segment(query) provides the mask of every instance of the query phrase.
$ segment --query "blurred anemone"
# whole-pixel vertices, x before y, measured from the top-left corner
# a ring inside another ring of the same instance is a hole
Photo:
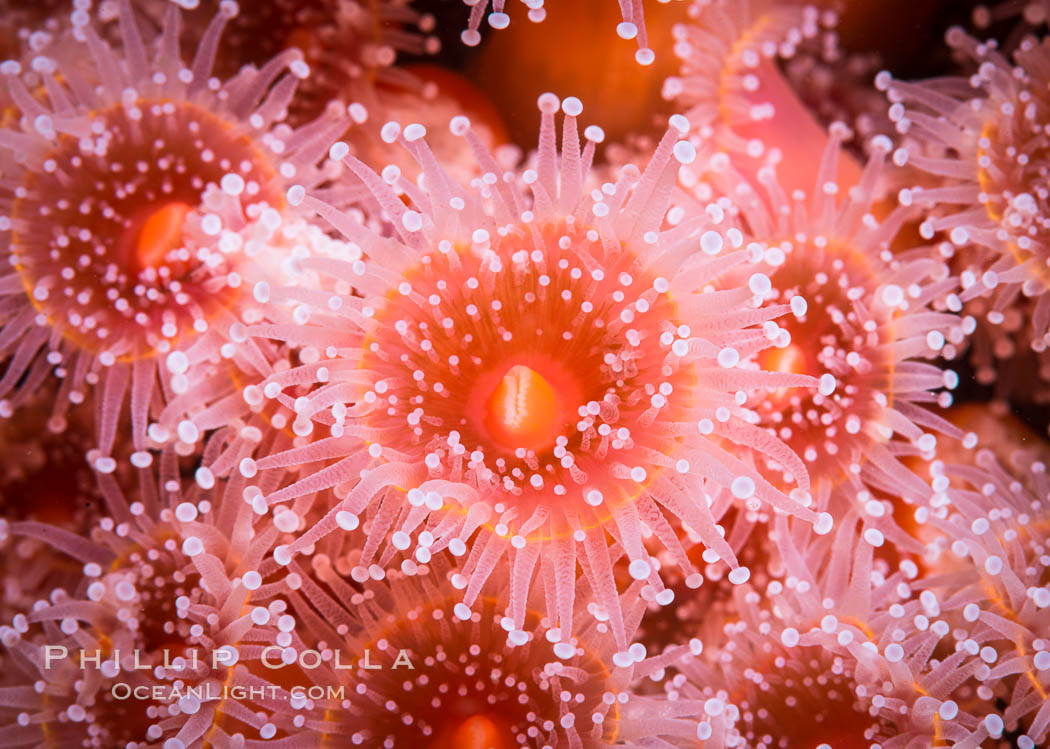
[[[419,55],[436,53],[439,48],[438,40],[429,34],[434,28],[434,17],[419,12],[406,0],[271,0],[264,3],[241,3],[242,8],[231,15],[217,53],[214,74],[222,78],[234,77],[245,64],[262,68],[272,59],[294,48],[300,50],[304,61],[310,68],[310,75],[302,81],[293,100],[289,102],[289,121],[294,125],[306,124],[323,114],[334,99],[345,107],[355,102],[371,109],[384,90],[412,87],[414,78],[395,65],[398,54]],[[226,0],[195,0],[178,3],[194,9],[187,17],[190,22],[202,25],[217,14],[237,10],[237,4]],[[154,17],[161,18],[163,3],[155,3]]]
[[[899,131],[914,140],[894,153],[894,161],[901,165],[907,164],[943,179],[943,183],[908,190],[907,199],[930,210],[920,229],[926,239],[944,231],[955,247],[964,248],[958,259],[963,302],[988,297],[981,305],[990,352],[999,359],[1022,347],[1031,349],[1043,360],[1038,373],[1045,377],[1050,371],[1045,354],[1050,331],[1050,250],[1045,241],[1048,196],[1044,183],[1047,166],[1044,127],[1050,102],[1045,93],[1050,74],[1050,45],[1028,36],[1013,53],[1013,64],[997,51],[994,42],[980,43],[956,28],[948,33],[948,43],[978,65],[975,76],[911,83],[895,80],[885,72],[876,81],[893,103],[889,112]],[[978,362],[985,380],[992,375],[987,353]],[[1006,317],[1019,313],[1024,317],[1021,326]]]
[[[54,395],[52,387],[43,389],[14,417],[0,420],[0,458],[5,468],[0,483],[0,615],[0,621],[8,621],[15,614],[28,609],[41,595],[54,588],[74,586],[82,574],[81,566],[38,539],[10,534],[11,524],[26,521],[40,522],[84,534],[106,512],[94,473],[87,459],[92,447],[90,416],[82,408],[72,412],[72,427],[63,433],[52,432],[47,426]]]
[[[664,685],[674,703],[693,705],[698,735],[705,747],[739,746],[768,747],[812,746],[901,748],[932,745],[941,735],[935,722],[938,705],[956,695],[950,666],[921,673],[928,651],[910,651],[914,658],[903,663],[898,643],[906,638],[887,625],[887,609],[897,601],[898,590],[916,578],[920,568],[908,559],[894,569],[878,559],[859,512],[841,516],[835,532],[823,538],[787,518],[777,518],[769,532],[775,548],[771,579],[760,589],[749,584],[735,589],[731,603],[723,608],[720,627],[691,642],[673,667],[676,673]]]
[[[1,280],[4,305],[0,352],[8,359],[0,385],[5,410],[17,408],[53,371],[63,380],[55,399],[54,426],[61,429],[68,404],[83,401],[89,386],[99,385],[99,457],[108,461],[129,388],[133,443],[139,452],[147,446],[146,421],[179,385],[164,381],[161,373],[182,374],[195,355],[185,353],[192,346],[216,352],[228,339],[243,269],[244,239],[235,232],[248,222],[283,207],[283,180],[290,176],[311,183],[320,176],[312,166],[338,131],[338,118],[320,121],[296,131],[278,123],[305,69],[296,51],[280,55],[260,70],[246,68],[223,85],[209,78],[220,35],[229,15],[225,7],[207,28],[191,66],[185,66],[177,53],[180,14],[173,4],[157,37],[144,40],[128,0],[120,3],[121,48],[115,49],[99,38],[90,20],[74,12],[72,31],[24,67],[13,60],[3,64],[10,96],[19,111],[17,126],[0,132],[0,161],[6,179],[0,193],[3,216],[0,223],[12,271]],[[204,199],[209,187],[215,195],[227,195],[221,209]]]
[[[1031,26],[1038,26],[1045,25],[1050,19],[1050,4],[1045,0],[1001,0],[990,5],[978,5],[973,12],[973,21],[975,26],[980,29],[984,29],[1005,19],[1021,18],[1027,24]]]

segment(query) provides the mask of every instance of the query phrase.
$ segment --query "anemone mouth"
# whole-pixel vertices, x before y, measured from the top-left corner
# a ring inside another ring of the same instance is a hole
[[[576,420],[576,410],[582,403],[579,385],[561,363],[546,355],[522,353],[514,356],[495,369],[482,373],[472,387],[466,404],[479,433],[491,439],[493,445],[501,446],[509,455],[523,449],[543,456],[552,450],[558,437],[564,435]]]
[[[602,248],[569,223],[538,227],[529,243],[513,236],[504,237],[497,250],[446,249],[421,258],[375,316],[375,325],[365,343],[361,367],[373,373],[377,407],[366,417],[369,426],[382,436],[401,432],[396,448],[433,468],[443,462],[492,489],[499,502],[583,504],[586,492],[596,490],[611,501],[632,497],[662,469],[650,461],[651,452],[673,453],[679,437],[650,427],[655,419],[688,412],[694,379],[690,367],[669,365],[666,337],[676,331],[676,305],[666,291],[658,292],[639,258],[626,248]]]
[[[507,739],[509,732],[507,725],[501,718],[487,714],[482,706],[479,711],[461,721],[458,725],[450,726],[433,742],[434,749],[512,749]]]
[[[12,254],[28,298],[65,339],[94,354],[109,352],[124,362],[148,357],[232,302],[234,291],[215,280],[216,273],[188,243],[189,215],[200,206],[207,186],[219,186],[228,174],[242,186],[238,197],[242,211],[250,203],[283,204],[272,163],[249,136],[239,132],[233,124],[194,104],[170,99],[140,100],[89,114],[91,137],[59,136],[53,149],[43,158],[44,169],[28,170],[13,205]],[[210,238],[206,229],[197,240]]]

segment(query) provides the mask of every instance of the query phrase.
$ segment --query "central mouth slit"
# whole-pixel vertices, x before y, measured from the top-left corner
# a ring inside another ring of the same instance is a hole
[[[502,446],[512,449],[523,448],[535,451],[544,449],[553,443],[562,425],[559,398],[552,384],[537,371],[523,364],[515,364],[505,373],[489,398],[486,410],[486,424],[493,436]]]
[[[521,450],[541,453],[553,448],[559,436],[564,435],[566,426],[572,421],[578,390],[573,378],[552,362],[541,362],[530,357],[516,357],[502,368],[479,380],[476,385],[482,406],[480,417],[485,430],[496,445],[510,452]]]

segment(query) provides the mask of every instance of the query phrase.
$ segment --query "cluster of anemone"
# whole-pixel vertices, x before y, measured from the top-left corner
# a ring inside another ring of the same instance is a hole
[[[972,401],[974,385],[995,383],[995,398],[1042,403],[1050,377],[1050,193],[1046,192],[1050,65],[1046,2],[1006,2],[974,12],[972,29],[946,33],[958,74],[913,82],[845,52],[836,30],[849,5],[771,0],[681,0],[644,23],[643,0],[620,0],[621,22],[577,33],[638,39],[637,68],[668,107],[655,126],[616,143],[574,92],[537,92],[537,140],[512,145],[489,109],[452,84],[438,41],[464,19],[408,0],[275,2],[256,7],[225,0],[80,0],[10,8],[0,74],[0,446],[0,745],[185,749],[344,746],[486,749],[929,747],[1034,749],[1050,742],[1050,445]],[[543,0],[472,0],[461,43],[480,45],[482,20],[508,37],[515,12],[549,25]]]

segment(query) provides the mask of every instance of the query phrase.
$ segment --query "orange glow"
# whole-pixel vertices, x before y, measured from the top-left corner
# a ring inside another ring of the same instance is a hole
[[[495,721],[484,715],[474,715],[463,721],[454,731],[447,742],[439,742],[438,746],[459,749],[511,749],[512,745],[499,729]]]
[[[798,374],[808,374],[806,359],[803,349],[797,343],[792,343],[783,348],[771,348],[762,353],[761,360],[764,369],[783,373]]]
[[[561,406],[560,399],[551,384],[541,375],[529,367],[519,364],[511,367],[504,375],[488,400],[486,414],[486,425],[496,440],[512,450],[521,447],[534,450],[543,449],[553,443],[562,426],[564,410]]]
[[[168,253],[177,248],[182,240],[182,231],[185,218],[192,208],[186,203],[176,201],[163,205],[148,215],[142,223],[135,240],[135,259],[141,268],[156,267],[163,264]]]

